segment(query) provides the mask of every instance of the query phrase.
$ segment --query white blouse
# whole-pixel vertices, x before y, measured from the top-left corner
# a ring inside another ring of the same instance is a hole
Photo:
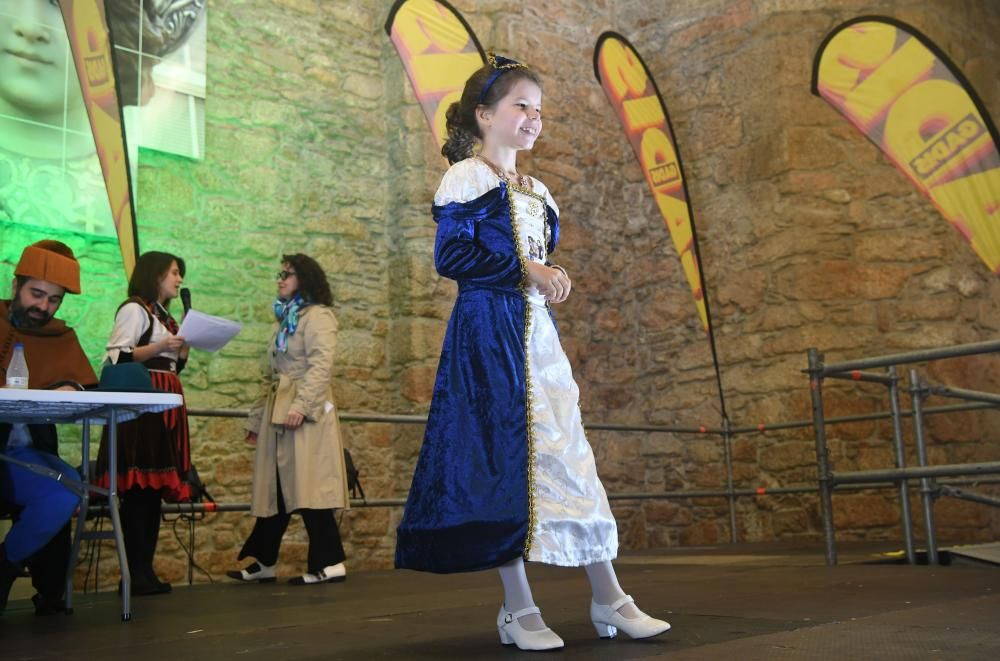
[[[106,357],[105,362],[117,363],[120,352],[132,353],[143,334],[148,330],[151,316],[153,325],[153,330],[149,340],[149,344],[155,344],[171,334],[169,330],[155,316],[150,314],[144,306],[135,302],[129,302],[120,308],[116,316],[114,327],[106,347]],[[179,358],[178,351],[166,351],[157,355],[176,362]]]
[[[434,205],[443,206],[451,202],[465,203],[477,198],[500,185],[500,179],[489,166],[480,159],[472,157],[453,164],[445,174],[434,197]],[[528,176],[534,192],[543,197],[548,205],[559,215],[559,209],[545,185],[536,178]]]

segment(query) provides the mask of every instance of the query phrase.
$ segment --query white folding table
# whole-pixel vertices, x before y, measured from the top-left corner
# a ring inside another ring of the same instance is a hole
[[[40,390],[0,388],[0,422],[19,424],[55,424],[82,423],[82,476],[66,476],[48,467],[22,462],[0,454],[0,460],[16,464],[58,481],[82,497],[69,562],[66,591],[66,611],[72,613],[73,577],[81,539],[114,539],[122,577],[122,621],[131,620],[130,601],[130,575],[123,541],[119,511],[117,483],[117,423],[137,418],[140,414],[160,412],[181,406],[183,402],[181,395],[170,393]],[[90,423],[106,424],[108,430],[109,489],[89,484],[90,443]],[[91,492],[107,496],[112,525],[112,531],[85,531],[85,525]]]

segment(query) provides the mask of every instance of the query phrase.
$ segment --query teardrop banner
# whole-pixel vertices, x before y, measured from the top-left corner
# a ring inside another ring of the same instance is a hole
[[[613,32],[605,32],[598,38],[594,55],[594,71],[608,98],[621,120],[627,137],[638,159],[652,194],[680,258],[684,274],[689,284],[703,329],[710,332],[710,318],[704,290],[696,239],[683,171],[665,106],[654,80],[642,59],[625,37]]]
[[[594,55],[594,72],[621,121],[644,174],[648,185],[679,256],[683,272],[691,290],[703,330],[708,334],[718,383],[723,419],[726,415],[719,365],[708,300],[705,294],[703,274],[696,231],[681,160],[668,114],[658,87],[641,57],[625,37],[615,32],[608,31],[601,34],[596,43]]]
[[[459,100],[467,79],[486,62],[485,53],[468,23],[449,3],[442,0],[396,0],[389,13],[385,28],[403,64],[415,95],[428,121],[435,140],[439,147],[443,145],[447,135],[445,113],[451,104]]]
[[[93,135],[117,232],[126,278],[130,277],[138,255],[138,244],[122,116],[114,68],[110,35],[103,0],[60,0],[59,5],[62,13]]]
[[[972,246],[973,250],[994,274],[1000,274],[1000,155],[997,128],[970,83],[939,47],[913,27],[895,19],[878,16],[862,16],[846,22],[834,29],[819,46],[813,65],[812,92],[830,103],[895,164]]]

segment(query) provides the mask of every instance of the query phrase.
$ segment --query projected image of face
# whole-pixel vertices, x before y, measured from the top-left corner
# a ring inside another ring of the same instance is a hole
[[[205,108],[207,0],[106,0],[107,16],[114,39],[120,94],[130,145],[196,158],[204,158],[204,112]]]
[[[67,95],[68,44],[61,14],[56,2],[52,0],[0,0],[0,113],[58,126],[62,126],[64,112],[77,112],[83,108],[82,96],[78,93]]]
[[[114,238],[116,233],[88,116],[73,61],[61,10],[55,0],[0,0],[0,222],[53,230]]]

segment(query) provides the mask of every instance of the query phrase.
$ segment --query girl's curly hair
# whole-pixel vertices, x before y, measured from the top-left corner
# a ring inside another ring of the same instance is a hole
[[[501,100],[519,80],[527,79],[542,87],[541,79],[535,71],[525,66],[510,69],[501,74],[488,89],[481,103],[477,103],[483,89],[494,70],[493,66],[488,63],[474,73],[466,82],[460,101],[452,103],[446,113],[446,124],[448,136],[441,150],[451,165],[472,156],[476,142],[482,138],[475,112],[479,105],[491,107]]]

